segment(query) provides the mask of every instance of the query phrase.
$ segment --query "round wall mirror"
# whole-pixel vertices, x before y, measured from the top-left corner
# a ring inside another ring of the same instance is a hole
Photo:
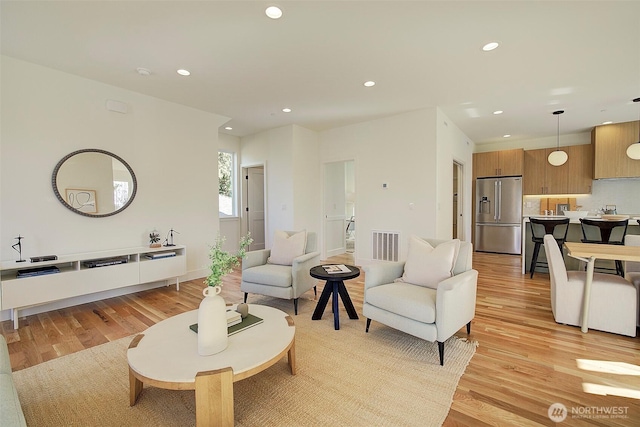
[[[96,149],[83,149],[71,153],[60,160],[53,171],[52,180],[53,189],[56,196],[64,206],[78,214],[91,217],[104,217],[113,215],[127,208],[134,199],[137,189],[137,183],[135,175],[130,166],[120,157],[107,151]]]

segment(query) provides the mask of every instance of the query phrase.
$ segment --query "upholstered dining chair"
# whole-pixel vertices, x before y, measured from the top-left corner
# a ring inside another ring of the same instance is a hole
[[[638,305],[637,287],[618,275],[599,273],[594,273],[592,282],[588,321],[588,328],[634,337],[636,336],[636,325]],[[586,275],[585,271],[567,271],[562,255],[553,236],[547,234],[544,238],[544,246],[549,266],[550,274],[551,308],[556,323],[578,326],[582,326],[582,308]]]
[[[315,232],[275,231],[272,248],[247,252],[242,261],[242,276],[240,289],[244,292],[244,302],[246,303],[249,292],[284,299],[294,299],[294,313],[298,314],[298,300],[300,296],[312,288],[317,296],[316,280],[310,276],[309,272],[312,267],[320,264],[320,254],[317,250],[317,236]]]
[[[637,326],[640,326],[640,262],[635,262],[625,261],[624,272],[625,270],[625,278],[631,282],[636,287],[638,295],[638,309]],[[627,234],[625,238],[625,245],[631,246],[635,246],[639,247],[637,251],[640,251],[640,235],[631,235]],[[640,219],[638,222],[640,223]]]
[[[472,268],[472,243],[449,240],[421,239],[412,235],[409,245],[409,250],[406,262],[385,262],[364,266],[365,276],[363,315],[367,318],[366,327],[367,333],[373,320],[406,333],[431,342],[438,341],[440,365],[444,363],[444,342],[466,325],[468,335],[475,312],[478,272]]]

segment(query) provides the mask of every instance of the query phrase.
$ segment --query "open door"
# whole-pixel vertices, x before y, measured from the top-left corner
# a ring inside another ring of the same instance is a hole
[[[342,161],[324,164],[324,186],[323,205],[324,213],[323,217],[324,245],[325,258],[343,254],[347,252],[353,253],[355,249],[355,183],[353,161]]]
[[[453,216],[453,238],[456,239],[464,240],[464,225],[462,189],[463,175],[462,165],[454,161],[453,164],[453,193],[452,197],[453,209],[452,208]]]

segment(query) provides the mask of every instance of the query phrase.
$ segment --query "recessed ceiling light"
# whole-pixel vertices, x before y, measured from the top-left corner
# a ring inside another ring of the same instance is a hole
[[[232,130],[233,128],[229,126],[228,126],[223,129],[227,130]]]
[[[606,125],[614,123],[611,121],[606,121],[602,123],[602,125]]]
[[[151,71],[145,68],[140,68],[142,67],[136,69],[137,73],[143,76],[149,76],[151,73]]]
[[[286,113],[290,113],[292,110],[289,108],[283,108],[282,111]]]
[[[495,115],[499,115],[503,113],[503,111],[501,110],[497,110],[492,113]]]
[[[496,49],[499,45],[499,43],[497,42],[491,42],[486,44],[482,47],[483,52],[484,51],[490,51]]]
[[[507,134],[503,135],[504,138],[508,138],[511,137],[511,134]]]
[[[365,87],[371,87],[375,85],[376,83],[373,81],[366,81],[364,84]]]
[[[281,9],[275,6],[271,6],[266,8],[265,13],[269,18],[274,19],[278,19],[282,17],[283,13]]]
[[[185,76],[189,76],[191,74],[188,70],[184,69],[180,69],[176,72],[180,75]]]

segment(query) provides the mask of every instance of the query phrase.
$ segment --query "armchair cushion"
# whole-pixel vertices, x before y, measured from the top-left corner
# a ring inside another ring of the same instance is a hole
[[[278,265],[266,264],[264,265],[256,266],[243,271],[242,276],[242,280],[247,282],[258,283],[265,285],[286,288],[292,286],[292,267],[288,266]]]
[[[407,283],[397,282],[379,286],[368,289],[366,297],[369,304],[383,309],[392,313],[425,323],[434,323],[436,320],[436,290],[421,286],[417,286]]]
[[[438,283],[452,276],[460,247],[460,240],[455,239],[438,244],[435,248],[428,242],[415,236],[411,236],[409,243],[408,253],[403,275],[398,281],[405,282],[434,289],[438,287]]]
[[[268,260],[268,264],[286,265],[291,266],[294,258],[304,254],[307,242],[307,234],[305,230],[290,235],[286,232],[277,230],[274,234],[274,239],[270,256]]]

